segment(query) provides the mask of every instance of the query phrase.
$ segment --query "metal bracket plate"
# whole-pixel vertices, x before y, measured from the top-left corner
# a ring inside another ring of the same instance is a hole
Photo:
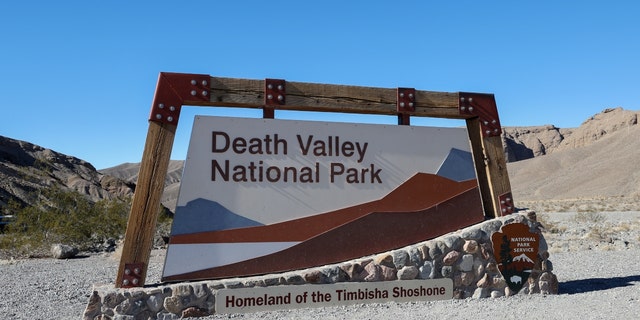
[[[398,113],[398,125],[410,125],[410,114],[415,111],[415,102],[416,90],[413,88],[397,88],[397,102],[396,109]]]
[[[124,273],[121,287],[124,288],[139,287],[143,284],[142,278],[142,274],[144,263],[128,263],[130,264],[125,264]]]
[[[502,132],[494,96],[490,94],[466,93],[461,92],[459,95],[459,113],[462,115],[468,115],[477,116],[480,121],[480,125],[482,129],[482,134],[484,137],[499,136]]]
[[[273,106],[284,105],[286,102],[286,81],[279,79],[265,79],[265,85],[264,106]]]
[[[149,121],[157,122],[167,124],[177,125],[182,105],[191,102],[209,101],[210,89],[210,76],[197,74],[165,73],[160,73],[150,114]]]
[[[511,214],[515,212],[515,208],[511,192],[506,193],[499,196],[500,206],[500,212],[503,216]]]
[[[413,88],[397,88],[397,113],[410,113],[415,111],[415,102],[416,90]]]

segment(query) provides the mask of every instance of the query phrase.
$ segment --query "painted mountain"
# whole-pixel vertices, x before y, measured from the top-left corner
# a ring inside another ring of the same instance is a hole
[[[430,173],[418,173],[380,199],[308,217],[268,225],[175,235],[171,237],[166,260],[189,262],[166,264],[162,281],[174,281],[221,278],[273,273],[334,263],[386,251],[422,241],[480,222],[485,219],[476,180],[472,179],[460,182]],[[248,255],[242,250],[243,246],[250,246],[252,254]],[[204,259],[207,256],[216,257],[216,261]],[[255,251],[264,253],[256,256]]]
[[[173,222],[171,234],[176,235],[188,233],[193,233],[216,230],[230,229],[246,227],[259,226],[264,225],[258,222],[236,214],[217,202],[205,199],[199,198],[188,202],[185,206],[180,206],[176,207],[176,215],[180,215],[180,219]]]
[[[520,255],[519,255],[514,258],[513,257],[513,262],[523,262],[532,264],[536,263],[525,254],[524,253]]]

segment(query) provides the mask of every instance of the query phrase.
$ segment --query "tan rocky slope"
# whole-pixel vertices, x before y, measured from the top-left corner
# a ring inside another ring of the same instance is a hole
[[[184,160],[171,160],[169,164],[168,171],[165,181],[164,193],[161,199],[163,205],[174,213],[180,186],[180,180],[182,176],[182,171],[184,164]],[[131,183],[136,183],[140,165],[139,163],[126,163],[117,166],[100,170],[101,173],[121,179]]]
[[[553,152],[577,148],[589,145],[618,131],[637,125],[639,112],[626,110],[619,108],[606,109],[602,112],[593,116],[587,120],[578,128],[562,129],[550,125],[527,127],[505,127],[503,131],[503,141],[507,162],[514,162],[553,153]]]
[[[508,164],[508,167],[514,198],[522,204],[532,204],[536,208],[541,209],[540,202],[547,202],[546,210],[635,210],[640,210],[640,125],[638,125],[638,112],[619,109],[609,109],[590,118],[554,148],[551,154]]]

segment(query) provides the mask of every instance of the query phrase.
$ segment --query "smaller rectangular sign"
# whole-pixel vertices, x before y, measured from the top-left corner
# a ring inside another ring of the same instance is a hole
[[[222,289],[216,292],[215,303],[216,313],[238,313],[331,306],[335,306],[365,303],[385,303],[391,301],[401,302],[416,301],[430,301],[451,299],[453,295],[453,281],[447,277],[442,279],[414,280],[358,283],[343,283],[320,285],[292,285],[268,287],[261,287],[230,289]]]

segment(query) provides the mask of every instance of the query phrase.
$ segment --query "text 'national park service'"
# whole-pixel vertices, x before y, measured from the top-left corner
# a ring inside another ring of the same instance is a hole
[[[233,137],[223,131],[212,131],[212,153],[217,155],[211,162],[211,180],[229,182],[250,182],[319,183],[325,179],[330,183],[365,184],[382,184],[381,169],[374,164],[365,162],[369,143],[344,139],[337,135],[330,135],[322,136],[299,134],[291,141],[276,134],[267,134],[262,137]],[[264,160],[260,160],[260,156],[309,157],[311,161],[296,161],[300,163],[309,163],[309,165],[280,166],[268,164]],[[248,159],[239,164],[228,159]],[[226,160],[224,155],[246,155],[242,157],[228,156]],[[345,165],[345,163],[354,163],[354,165]]]

